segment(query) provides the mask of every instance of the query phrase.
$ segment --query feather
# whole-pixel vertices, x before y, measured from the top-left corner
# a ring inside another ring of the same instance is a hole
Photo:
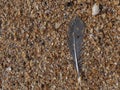
[[[74,60],[75,66],[78,76],[78,78],[79,78],[81,74],[80,75],[81,71],[82,65],[81,66],[82,60],[80,57],[82,46],[83,38],[83,34],[85,26],[84,22],[77,16],[72,20],[71,21],[69,25],[68,36],[68,44],[70,51],[71,54]]]

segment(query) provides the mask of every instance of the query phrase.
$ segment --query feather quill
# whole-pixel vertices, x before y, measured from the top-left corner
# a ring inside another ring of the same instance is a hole
[[[68,36],[68,44],[70,51],[71,54],[74,60],[76,70],[78,75],[78,80],[80,78],[82,65],[82,59],[80,57],[82,46],[83,38],[83,34],[85,26],[84,22],[78,17],[80,16],[76,16],[70,23],[69,25]]]

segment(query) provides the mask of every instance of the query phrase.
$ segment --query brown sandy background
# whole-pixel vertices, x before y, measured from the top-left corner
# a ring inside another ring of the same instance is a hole
[[[120,90],[120,1],[118,0],[70,0],[12,0],[0,0],[0,90],[79,90],[79,87],[82,87],[82,90]],[[85,23],[86,27],[84,35],[83,56],[82,54],[83,62],[82,85],[78,85],[77,80],[77,74],[73,65],[72,60],[67,44],[67,37],[68,25],[71,19],[75,17],[76,15],[80,16]],[[92,7],[94,3],[99,3],[101,8],[101,12],[96,16],[91,15]]]

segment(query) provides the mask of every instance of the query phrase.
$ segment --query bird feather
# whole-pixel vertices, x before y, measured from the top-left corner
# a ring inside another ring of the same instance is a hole
[[[82,64],[82,59],[80,57],[82,47],[83,37],[84,30],[85,26],[84,22],[81,20],[79,16],[77,16],[72,20],[71,21],[69,25],[68,36],[68,44],[70,51],[71,54],[74,60],[75,65],[74,63],[77,73],[78,73],[78,77],[80,77],[81,69],[82,67],[81,62]]]

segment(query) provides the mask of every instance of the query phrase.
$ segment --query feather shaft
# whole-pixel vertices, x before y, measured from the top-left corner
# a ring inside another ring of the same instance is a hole
[[[79,78],[80,75],[78,64],[78,61],[76,51],[76,46],[75,42],[76,44],[75,38],[75,34],[73,32],[73,37],[74,45],[73,43],[74,49],[74,54],[75,58],[74,56],[75,60],[75,64],[78,75]]]

